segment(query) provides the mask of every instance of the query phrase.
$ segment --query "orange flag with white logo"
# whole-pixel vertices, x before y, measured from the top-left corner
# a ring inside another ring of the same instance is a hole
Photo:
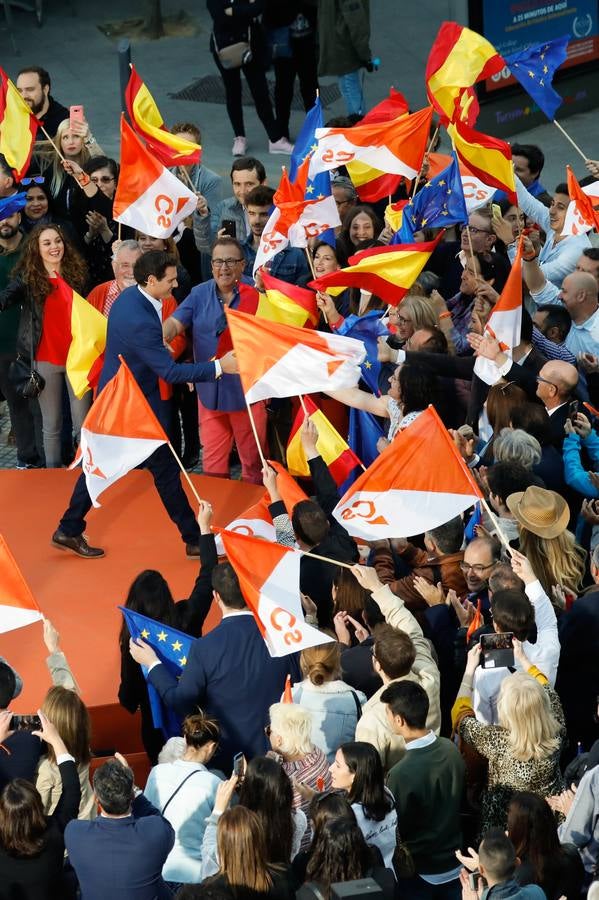
[[[392,537],[407,537],[420,534],[447,522],[481,498],[480,490],[433,406],[429,406],[412,424],[398,434],[392,442],[355,482],[333,510],[333,515],[351,535],[368,541]]]
[[[41,611],[14,558],[3,536],[0,534],[0,633],[7,632],[30,624],[43,618]]]
[[[99,507],[97,497],[108,487],[144,461],[160,446],[168,442],[168,438],[126,363],[121,357],[121,365],[115,376],[107,383],[92,406],[82,425],[80,442],[76,457],[70,468],[81,462],[89,494],[94,506]]]
[[[299,583],[301,552],[277,544],[223,530],[220,534],[227,556],[237,575],[242,593],[253,614],[271,656],[280,657],[329,642],[334,639],[305,622],[301,603]]]
[[[149,152],[122,116],[121,121],[121,138],[120,175],[113,203],[113,214],[115,220],[156,238],[168,238],[181,221],[193,213],[197,205],[197,196]]]

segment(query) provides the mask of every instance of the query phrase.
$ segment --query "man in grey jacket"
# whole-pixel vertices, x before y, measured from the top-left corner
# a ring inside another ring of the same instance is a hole
[[[266,183],[266,172],[264,166],[258,159],[245,156],[235,160],[231,169],[231,179],[233,196],[222,201],[215,210],[209,204],[200,211],[195,211],[193,215],[193,228],[196,247],[202,253],[210,253],[215,239],[224,235],[223,223],[228,221],[235,224],[225,233],[243,243],[249,234],[249,225],[245,207],[245,199],[253,188]]]

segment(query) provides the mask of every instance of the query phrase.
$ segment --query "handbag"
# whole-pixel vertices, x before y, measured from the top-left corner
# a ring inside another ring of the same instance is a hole
[[[238,42],[219,48],[217,44],[214,32],[212,36],[214,49],[223,68],[224,69],[232,69],[239,68],[252,60],[253,56],[250,43],[251,37],[251,33],[248,28],[248,35],[247,40]]]
[[[396,830],[396,845],[392,859],[392,863],[398,878],[413,878],[416,874],[416,870],[413,857],[411,851],[407,845],[402,839],[398,827]]]
[[[45,386],[45,380],[38,371],[34,369],[32,365],[33,353],[33,307],[30,303],[30,325],[31,347],[31,355],[29,359],[21,354],[18,354],[16,359],[11,362],[8,372],[8,377],[18,396],[24,399],[33,399],[38,398]]]

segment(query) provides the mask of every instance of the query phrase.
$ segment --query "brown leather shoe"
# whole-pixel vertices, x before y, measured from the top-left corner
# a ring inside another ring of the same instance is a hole
[[[106,553],[103,549],[90,546],[83,535],[72,537],[67,536],[58,529],[53,535],[51,541],[52,545],[58,549],[70,552],[83,558],[90,559],[103,557]]]
[[[200,549],[199,544],[188,543],[186,546],[186,554],[187,558],[194,559],[200,559]]]

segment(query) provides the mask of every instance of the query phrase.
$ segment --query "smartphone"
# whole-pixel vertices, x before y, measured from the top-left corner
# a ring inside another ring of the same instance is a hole
[[[16,731],[32,731],[41,730],[42,726],[40,717],[34,713],[29,715],[13,715],[10,724],[10,729]]]
[[[481,877],[479,871],[473,872],[468,872],[468,883],[471,890],[478,891],[479,883]]]
[[[71,125],[71,128],[74,122],[84,122],[84,109],[82,105],[74,105],[69,108],[70,127]]]
[[[572,422],[579,411],[579,404],[578,400],[571,400],[568,405],[568,411],[567,418]]]
[[[228,237],[236,238],[236,224],[235,220],[229,219],[223,219],[221,222],[221,229],[225,235],[230,236]]]
[[[513,633],[507,632],[505,633],[493,633],[481,635],[481,668],[514,667]]]
[[[245,771],[245,757],[242,751],[234,756],[233,763],[233,774],[237,776],[240,780],[244,777]]]

